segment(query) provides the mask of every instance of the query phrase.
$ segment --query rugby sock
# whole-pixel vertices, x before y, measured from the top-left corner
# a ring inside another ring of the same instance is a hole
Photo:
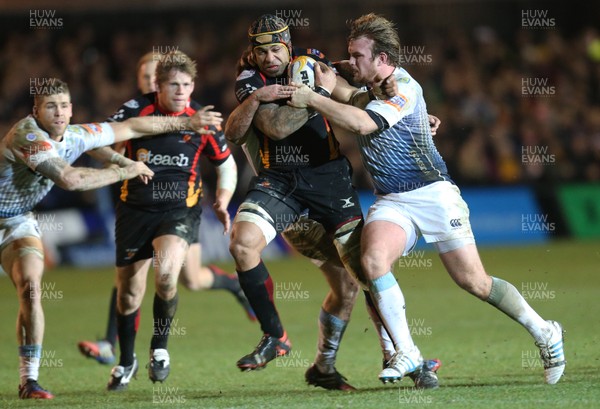
[[[338,349],[345,330],[348,324],[348,321],[343,320],[321,309],[319,319],[319,336],[317,345],[318,349],[315,361],[316,368],[322,373],[327,374],[335,372],[335,362]]]
[[[279,338],[285,334],[276,308],[273,299],[273,283],[267,269],[262,260],[261,260],[257,266],[244,272],[238,272],[239,282],[244,292],[260,323],[263,333]]]
[[[223,270],[218,267],[213,265],[206,266],[213,275],[213,283],[210,289],[225,289],[235,293],[239,292],[241,289],[238,278],[234,275],[228,274]]]
[[[387,272],[386,274],[373,280],[369,280],[369,286],[374,303],[388,333],[394,344],[396,352],[406,353],[412,351],[415,347],[409,330],[405,312],[405,302],[403,294],[395,278],[391,272]]]
[[[151,349],[167,349],[168,338],[171,326],[178,304],[178,292],[171,300],[164,300],[155,293],[153,307],[154,320],[153,321],[153,334],[150,346]]]
[[[134,361],[134,347],[137,330],[136,329],[136,320],[138,320],[138,309],[132,313],[127,315],[121,314],[117,312],[117,321],[119,344],[121,353],[120,356],[119,365],[126,367],[132,365]]]
[[[19,346],[19,370],[21,385],[24,385],[28,379],[38,380],[40,361],[42,354],[42,345],[38,344],[34,345],[25,345]]]
[[[366,303],[367,311],[376,329],[380,342],[381,347],[382,349],[383,357],[386,362],[390,360],[396,351],[392,341],[377,311],[369,291],[364,291],[365,299]]]
[[[117,288],[113,286],[113,290],[111,296],[109,308],[109,317],[107,327],[105,340],[109,342],[113,347],[116,345],[118,332],[117,327]]]
[[[533,310],[514,286],[506,281],[492,276],[492,285],[490,293],[486,301],[525,327],[537,342],[546,342],[552,330],[548,323]]]
[[[113,348],[116,346],[118,338],[117,313],[117,288],[113,286],[113,291],[111,297],[109,308],[109,317],[107,327],[105,340],[111,344]],[[137,311],[137,316],[135,322],[135,330],[137,333],[139,327],[141,311],[139,308]]]

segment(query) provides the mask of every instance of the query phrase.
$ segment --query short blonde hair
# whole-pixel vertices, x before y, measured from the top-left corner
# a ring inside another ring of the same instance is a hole
[[[156,79],[157,85],[168,80],[170,71],[174,69],[187,74],[194,80],[197,74],[196,62],[184,53],[178,50],[161,55],[160,59],[156,68]]]
[[[385,53],[388,57],[390,65],[400,66],[400,40],[394,23],[379,15],[373,13],[369,13],[349,22],[350,32],[347,40],[354,40],[363,37],[373,40],[372,49],[372,56],[373,58],[380,53]]]
[[[57,78],[50,78],[45,84],[44,86],[34,87],[32,94],[34,98],[34,106],[39,106],[44,98],[48,96],[60,94],[64,93],[65,94],[70,95],[70,92],[67,83]]]

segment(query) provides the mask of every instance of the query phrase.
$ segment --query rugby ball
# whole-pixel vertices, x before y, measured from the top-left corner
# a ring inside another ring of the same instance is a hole
[[[316,60],[308,56],[298,56],[293,59],[290,63],[288,67],[288,76],[290,81],[299,84],[303,84],[308,86],[314,89],[315,82],[314,71]]]

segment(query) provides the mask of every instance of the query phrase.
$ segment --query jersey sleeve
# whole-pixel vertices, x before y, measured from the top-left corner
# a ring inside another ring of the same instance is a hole
[[[60,155],[54,147],[48,134],[40,129],[17,129],[12,145],[11,150],[16,158],[26,164],[30,169],[35,170],[39,164],[53,158],[60,158]]]
[[[68,132],[79,135],[79,139],[83,145],[78,153],[80,154],[87,151],[101,147],[113,145],[115,138],[115,134],[110,124],[106,122],[102,123],[93,123],[74,125],[69,126],[65,134]]]
[[[369,102],[364,109],[382,117],[387,123],[389,127],[393,126],[403,118],[413,112],[415,108],[417,100],[417,93],[415,88],[411,86],[410,82],[406,82],[402,80],[398,82],[398,90],[399,94],[389,99],[380,99]]]
[[[256,90],[264,86],[265,84],[264,80],[261,77],[257,70],[251,69],[246,70],[242,71],[236,80],[235,89],[235,94],[237,99],[239,103],[241,103]]]
[[[208,158],[210,162],[217,166],[223,163],[231,154],[231,153],[228,147],[226,139],[221,127],[212,127],[211,125],[210,129],[215,131],[215,133],[211,135],[207,134],[202,136],[206,138],[206,141],[202,153]]]

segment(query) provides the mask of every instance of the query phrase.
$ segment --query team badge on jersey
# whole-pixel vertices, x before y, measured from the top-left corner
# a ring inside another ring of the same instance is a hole
[[[399,111],[401,111],[408,101],[408,100],[409,99],[402,95],[397,95],[388,100],[386,100],[383,102],[395,108]]]
[[[243,80],[252,77],[255,73],[256,71],[252,69],[253,70],[245,70],[241,72],[237,78],[238,82],[240,80]]]
[[[124,103],[124,106],[129,107],[127,108],[135,109],[139,108],[139,102],[134,99],[132,99]]]
[[[92,134],[101,133],[102,131],[101,126],[97,123],[90,123],[88,124],[82,124],[81,127],[82,127]]]
[[[322,59],[326,58],[325,57],[325,55],[317,49],[307,49],[307,53],[310,54],[314,55]]]

